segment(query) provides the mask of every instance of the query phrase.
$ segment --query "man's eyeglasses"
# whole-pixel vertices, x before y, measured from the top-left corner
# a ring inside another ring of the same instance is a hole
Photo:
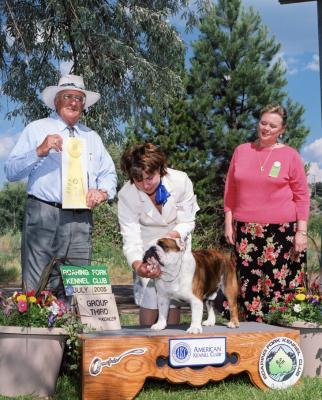
[[[70,94],[68,93],[64,93],[62,96],[63,100],[67,102],[72,102],[70,101],[75,100],[76,103],[83,104],[85,103],[86,97],[81,95]]]

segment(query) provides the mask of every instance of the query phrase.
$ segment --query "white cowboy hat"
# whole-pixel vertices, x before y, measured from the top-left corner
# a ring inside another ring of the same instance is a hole
[[[57,93],[61,91],[68,90],[77,90],[85,94],[86,98],[85,104],[84,108],[87,109],[94,104],[101,98],[99,93],[86,90],[85,89],[84,81],[82,76],[72,75],[65,75],[60,78],[57,86],[50,86],[45,88],[41,93],[41,97],[44,103],[51,109],[55,110],[55,106],[54,101]]]

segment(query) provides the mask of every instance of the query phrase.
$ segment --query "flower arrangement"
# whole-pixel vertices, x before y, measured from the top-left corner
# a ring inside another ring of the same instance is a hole
[[[7,326],[49,328],[53,327],[58,328],[63,328],[67,337],[66,344],[66,368],[72,373],[79,373],[79,369],[81,360],[81,354],[80,349],[81,343],[78,335],[83,332],[89,332],[93,330],[82,323],[75,313],[69,310],[64,301],[58,299],[49,291],[45,290],[36,295],[34,290],[26,293],[20,292],[15,292],[12,296],[7,296],[0,289],[0,325]]]
[[[34,290],[26,293],[19,292],[15,292],[12,296],[6,297],[2,291],[0,291],[0,325],[28,327],[62,327],[71,314],[66,305],[63,301],[58,299],[49,291],[42,291],[37,297]]]
[[[298,321],[302,321],[310,323],[322,324],[322,296],[319,292],[319,284],[314,284],[308,289],[303,287],[295,289],[294,292],[285,294],[284,296],[272,302],[266,320],[270,323],[280,323],[291,324]]]

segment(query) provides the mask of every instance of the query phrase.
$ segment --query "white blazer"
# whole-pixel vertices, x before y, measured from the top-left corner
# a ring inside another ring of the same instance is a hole
[[[130,267],[135,260],[142,260],[145,251],[148,247],[150,242],[166,235],[170,231],[175,230],[179,232],[182,239],[187,241],[187,248],[191,248],[191,238],[190,234],[195,226],[195,214],[199,209],[193,189],[193,185],[186,173],[168,168],[167,173],[162,179],[162,183],[170,194],[165,204],[162,208],[162,214],[158,211],[147,194],[137,189],[135,185],[129,182],[125,183],[118,195],[118,217],[123,239],[123,251]],[[134,273],[134,283],[133,287],[135,303],[143,307],[151,309],[157,309],[157,298],[153,280],[140,277]]]
[[[123,239],[123,250],[130,267],[135,260],[142,260],[147,246],[151,241],[166,235],[170,231],[177,230],[180,234],[182,239],[185,240],[195,227],[195,214],[199,209],[193,189],[193,184],[185,172],[180,171],[168,168],[167,173],[162,179],[162,183],[170,194],[165,204],[162,208],[162,214],[158,211],[147,194],[137,189],[135,185],[130,183],[130,181],[126,182],[118,194],[118,216],[121,232]]]

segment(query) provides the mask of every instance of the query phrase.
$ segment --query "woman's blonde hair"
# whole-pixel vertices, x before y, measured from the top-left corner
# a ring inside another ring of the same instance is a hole
[[[269,104],[263,108],[260,113],[260,116],[261,118],[264,113],[275,113],[281,116],[282,120],[282,124],[284,128],[287,124],[287,110],[282,106],[278,104]]]

